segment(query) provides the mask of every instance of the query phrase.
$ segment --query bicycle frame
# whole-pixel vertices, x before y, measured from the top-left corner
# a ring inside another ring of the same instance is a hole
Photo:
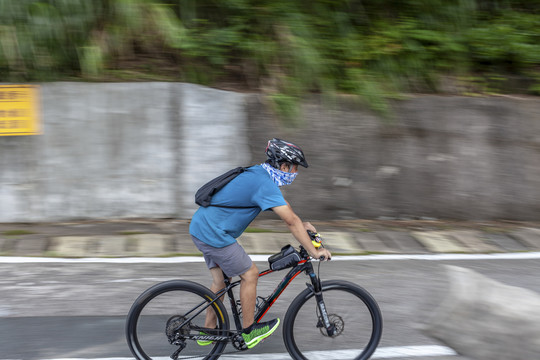
[[[258,308],[254,318],[256,323],[260,321],[291,282],[296,276],[305,271],[311,280],[313,291],[316,293],[320,293],[320,282],[315,273],[311,261],[304,259],[290,269],[275,289],[264,301]],[[216,299],[206,304],[201,308],[197,307],[197,314],[199,314],[210,306],[223,295],[227,294],[235,323],[236,328],[238,332],[243,329],[238,308],[233,291],[235,287],[240,285],[241,280],[231,282],[225,275],[224,279],[225,287],[216,293]],[[275,270],[267,269],[259,273],[259,277],[261,277],[282,270]],[[177,328],[181,328],[188,320]],[[193,337],[197,338],[198,336]]]
[[[323,324],[329,336],[334,334],[334,327],[329,321],[323,299],[320,280],[315,273],[311,261],[307,259],[307,252],[306,255],[298,264],[291,268],[274,290],[257,309],[254,318],[255,324],[260,321],[291,282],[297,276],[302,272],[306,272],[311,281],[311,285],[307,284],[315,295],[316,300]],[[197,313],[193,317],[199,314],[210,306],[220,298],[226,294],[228,296],[237,332],[230,331],[228,336],[233,336],[241,332],[243,329],[238,308],[233,291],[235,287],[240,285],[241,280],[231,282],[227,276],[224,276],[225,287],[216,293],[216,298],[199,309],[200,304],[191,311],[197,309]],[[195,340],[201,339],[221,341],[224,340],[224,335],[220,330],[216,334],[214,329],[203,329],[208,335],[191,335],[188,337]],[[259,273],[259,277],[261,277],[280,270],[274,270],[268,269]],[[177,327],[178,330],[192,319],[187,319],[184,323]],[[301,246],[301,253],[306,252]]]
[[[313,286],[319,286],[318,280],[313,270],[313,267],[310,261],[304,259],[288,271],[288,272],[270,295],[266,297],[264,301],[257,309],[254,319],[257,324],[260,321],[291,282],[297,276],[304,271],[309,275],[312,280]],[[234,319],[237,330],[242,330],[238,309],[232,289],[240,284],[240,280],[231,283],[228,278],[225,278],[226,287],[217,293],[218,298],[227,293],[229,298]],[[261,277],[275,272],[274,270],[268,269],[259,273],[259,277]]]

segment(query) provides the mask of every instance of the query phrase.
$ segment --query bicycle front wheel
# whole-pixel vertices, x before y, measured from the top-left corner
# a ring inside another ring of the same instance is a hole
[[[215,295],[207,288],[191,281],[173,280],[157,284],[140,295],[132,306],[127,316],[126,329],[127,342],[132,353],[137,360],[164,359],[170,359],[175,352],[179,351],[177,359],[217,359],[227,344],[227,341],[216,341],[207,346],[202,346],[189,336],[199,335],[204,327],[207,310],[211,312],[217,317],[217,328],[216,335],[228,335],[229,325],[228,316],[225,308],[219,299],[209,306],[210,302],[215,299]]]
[[[344,281],[330,281],[322,283],[322,293],[329,320],[335,330],[329,335],[326,329],[313,290],[308,288],[298,295],[291,304],[285,316],[283,331],[284,342],[290,355],[296,360],[305,359],[350,359],[365,360],[370,358],[378,345],[382,332],[382,315],[376,302],[366,290],[355,284]]]

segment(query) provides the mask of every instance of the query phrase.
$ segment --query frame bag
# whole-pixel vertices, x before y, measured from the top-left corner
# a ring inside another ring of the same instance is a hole
[[[293,246],[289,244],[283,247],[279,253],[273,255],[268,258],[269,265],[272,270],[279,270],[294,266],[301,260],[300,255]]]

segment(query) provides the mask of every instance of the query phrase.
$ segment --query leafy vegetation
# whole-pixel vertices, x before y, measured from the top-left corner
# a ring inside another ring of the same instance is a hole
[[[540,94],[540,0],[238,0],[0,0],[0,81],[42,81],[76,79],[95,81],[126,80],[164,80],[192,82],[214,86],[264,91],[280,115],[291,118],[299,117],[298,102],[309,93],[320,93],[328,103],[338,93],[355,94],[379,113],[388,114],[388,100],[401,92],[440,92],[442,80],[450,77],[474,84],[482,84],[481,91],[505,92],[508,78],[526,79],[525,93]]]

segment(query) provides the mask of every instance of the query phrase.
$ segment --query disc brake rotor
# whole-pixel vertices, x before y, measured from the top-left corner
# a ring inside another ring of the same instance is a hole
[[[334,338],[338,336],[343,332],[344,328],[344,323],[343,318],[335,314],[329,314],[328,317],[330,323],[335,327],[333,335],[330,337]],[[319,328],[322,335],[326,337],[329,337],[327,330],[324,326],[320,327]]]

